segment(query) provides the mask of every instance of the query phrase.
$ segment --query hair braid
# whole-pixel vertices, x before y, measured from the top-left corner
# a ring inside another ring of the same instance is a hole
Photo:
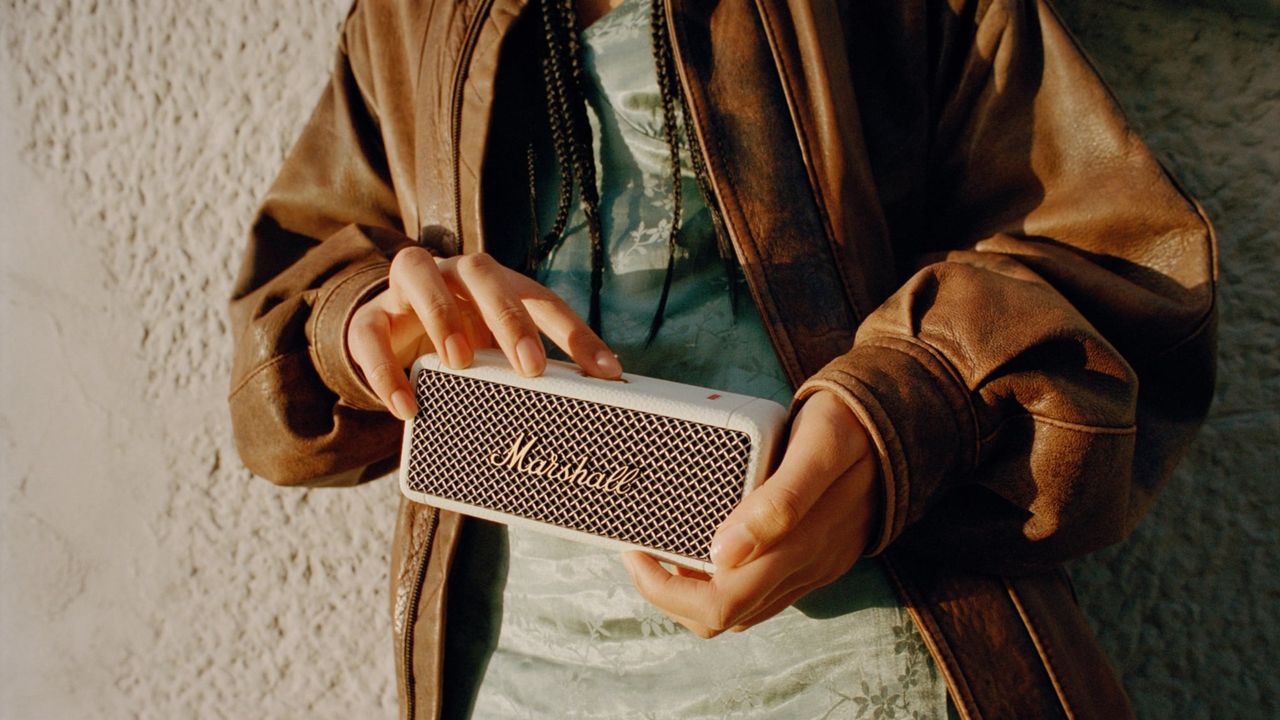
[[[565,83],[565,46],[559,7],[553,2],[543,1],[540,5],[545,46],[541,62],[548,122],[551,132],[553,147],[559,179],[559,187],[556,216],[550,232],[544,236],[538,231],[536,211],[532,217],[536,235],[528,257],[527,274],[534,275],[538,266],[558,243],[566,227],[572,203],[574,180],[574,164],[572,158],[572,133],[564,125],[573,119],[567,117],[564,109],[567,103]],[[535,176],[530,169],[530,195],[535,196]]]
[[[603,282],[604,255],[600,213],[600,202],[596,179],[594,152],[590,125],[587,118],[580,44],[577,35],[576,0],[560,0],[562,28],[569,71],[565,86],[565,115],[571,132],[575,175],[579,181],[582,204],[587,226],[591,249],[591,291],[588,323],[597,334],[601,334],[601,293]]]
[[[676,241],[682,219],[683,185],[680,160],[679,133],[676,115],[676,85],[665,14],[665,4],[660,0],[652,0],[650,29],[652,42],[652,51],[657,77],[662,110],[665,140],[668,146],[672,187],[672,213],[667,240],[667,262],[661,294],[646,340],[646,346],[652,343],[664,320],[666,306],[673,278]]]
[[[533,278],[540,263],[540,254],[543,243],[540,232],[538,215],[537,194],[536,157],[532,140],[526,144],[526,166],[531,233],[525,259],[523,273]]]
[[[660,71],[658,78],[666,115],[666,104],[672,99],[678,106],[681,114],[690,161],[698,187],[710,215],[718,251],[722,261],[730,294],[731,310],[736,317],[737,303],[737,261],[714,192],[709,173],[699,148],[699,143],[686,100],[674,71],[675,63],[665,13],[660,11],[666,0],[654,0],[654,44],[655,60],[660,51],[670,71],[665,76]],[[660,40],[662,48],[657,48]]]
[[[542,66],[548,121],[560,182],[555,222],[550,232],[540,236],[536,214],[535,159],[531,143],[527,155],[534,237],[526,259],[531,275],[564,238],[576,185],[579,191],[591,248],[591,289],[588,325],[601,334],[601,292],[603,283],[604,251],[592,133],[588,117],[575,0],[540,0],[545,45]],[[680,159],[681,119],[695,177],[710,214],[720,255],[724,262],[732,306],[736,312],[736,266],[722,217],[716,205],[708,171],[702,157],[685,99],[680,90],[668,28],[665,0],[652,0],[651,39],[663,116],[663,131],[669,150],[673,211],[667,239],[667,265],[660,297],[645,345],[651,344],[662,324],[673,279],[676,242],[681,226],[683,207],[682,169]]]

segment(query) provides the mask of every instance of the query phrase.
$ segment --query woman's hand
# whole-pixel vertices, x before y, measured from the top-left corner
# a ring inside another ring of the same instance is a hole
[[[612,379],[621,376],[622,368],[607,346],[559,296],[533,280],[499,264],[488,254],[473,254],[438,260],[422,247],[410,247],[400,251],[392,261],[388,288],[357,309],[348,327],[346,339],[349,352],[380,400],[399,418],[407,421],[418,409],[404,371],[418,356],[436,350],[448,366],[457,369],[471,365],[475,349],[499,345],[514,369],[526,376],[537,376],[545,369],[546,355],[539,335],[545,334],[591,376]]]
[[[867,546],[880,494],[877,468],[866,431],[846,405],[834,394],[821,390],[806,401],[794,421],[785,455],[777,471],[739,504],[717,531],[710,551],[717,570],[714,576],[680,569],[673,575],[646,554],[627,552],[623,559],[640,594],[674,620],[706,639],[728,630],[741,631],[773,616],[809,592],[832,582],[850,569]]]

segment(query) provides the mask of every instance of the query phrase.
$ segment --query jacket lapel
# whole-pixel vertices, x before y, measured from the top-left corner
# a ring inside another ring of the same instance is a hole
[[[528,0],[471,0],[464,2],[434,3],[420,33],[423,42],[418,70],[416,141],[416,196],[420,210],[419,226],[439,226],[457,235],[457,251],[472,252],[483,250],[479,201],[480,171],[489,134],[501,43]]]
[[[804,119],[792,112],[758,8],[747,2],[699,2],[670,0],[669,9],[678,65],[716,192],[752,294],[769,330],[781,363],[794,386],[817,371],[832,357],[849,349],[860,315],[855,300],[863,292],[851,292],[840,274],[839,247],[832,239],[831,224],[820,208],[804,158],[807,148],[798,140],[796,127],[779,118]]]
[[[890,249],[887,226],[865,142],[847,46],[852,41],[845,35],[846,23],[833,3],[808,0],[755,0],[796,129],[797,143],[809,174],[810,185],[849,300],[862,318],[885,299],[894,289],[893,256]]]

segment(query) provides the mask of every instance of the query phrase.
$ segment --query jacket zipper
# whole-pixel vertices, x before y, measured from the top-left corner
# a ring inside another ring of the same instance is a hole
[[[406,694],[406,720],[413,720],[416,713],[415,683],[416,679],[413,672],[413,657],[414,629],[418,616],[418,606],[422,593],[439,516],[439,510],[432,507],[429,512],[426,542],[418,562],[406,612],[403,647],[403,675]]]
[[[462,203],[460,182],[461,122],[464,84],[482,23],[487,18],[494,0],[481,0],[479,7],[469,23],[453,77],[451,100],[451,147],[453,171],[453,188],[456,231],[452,243],[452,254],[460,254],[462,249],[461,234],[461,209]],[[402,668],[405,693],[406,720],[413,720],[416,714],[416,679],[413,672],[414,630],[419,612],[419,606],[439,518],[439,509],[429,508],[427,538],[418,562],[406,612],[406,619],[404,631]]]
[[[494,0],[481,0],[476,13],[470,21],[453,78],[451,118],[451,128],[454,204],[456,232],[453,241],[453,254],[460,254],[462,250],[462,193],[460,183],[461,127],[464,86],[472,56],[478,39],[480,26],[488,17]]]

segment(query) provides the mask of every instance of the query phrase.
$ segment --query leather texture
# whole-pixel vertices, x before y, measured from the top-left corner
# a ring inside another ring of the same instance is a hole
[[[821,388],[838,394],[868,427],[879,455],[886,500],[873,553],[882,553],[964,717],[1124,717],[1132,710],[1077,606],[1060,563],[1125,538],[1150,504],[1207,412],[1214,376],[1216,250],[1211,225],[1142,144],[1048,3],[1014,1],[668,0],[678,70],[719,204],[754,299],[800,402]],[[236,342],[230,403],[237,446],[254,473],[285,485],[351,484],[378,477],[397,459],[402,425],[378,406],[341,344],[353,309],[384,286],[388,259],[414,242],[441,254],[487,251],[500,258],[521,256],[511,215],[528,203],[519,193],[525,119],[542,112],[535,65],[536,17],[521,0],[358,0],[344,26],[333,77],[255,221],[230,308]],[[391,577],[402,710],[407,718],[438,716],[448,566],[462,519],[406,501],[398,519]]]

